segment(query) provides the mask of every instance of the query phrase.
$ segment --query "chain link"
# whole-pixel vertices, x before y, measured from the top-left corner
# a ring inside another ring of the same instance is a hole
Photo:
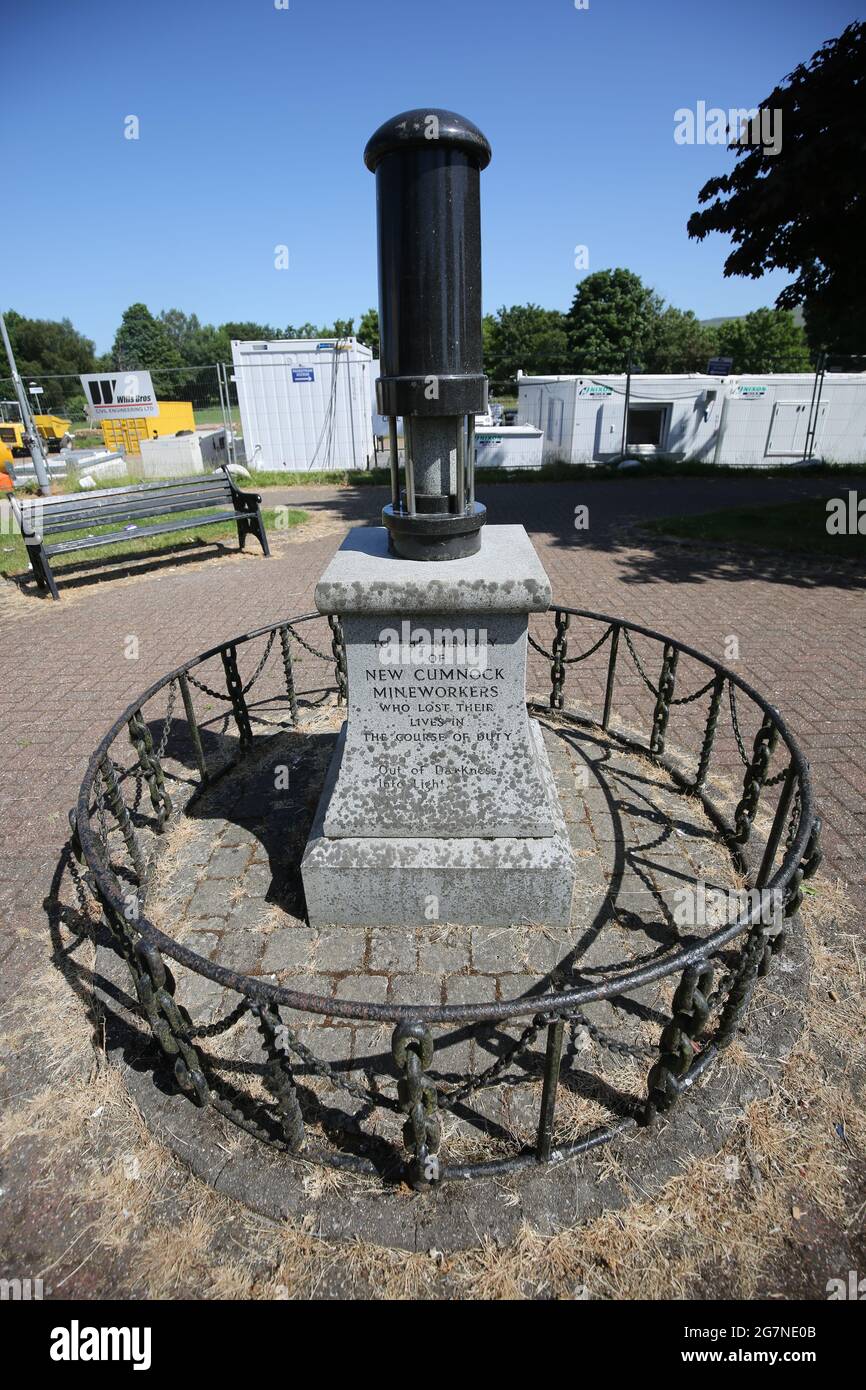
[[[441,1127],[437,1111],[438,1096],[436,1087],[426,1072],[433,1058],[434,1043],[431,1031],[422,1023],[399,1023],[392,1036],[392,1052],[395,1063],[401,1074],[398,1083],[398,1095],[401,1108],[407,1117],[403,1130],[404,1144],[414,1152],[410,1166],[410,1179],[414,1187],[422,1188],[438,1181],[441,1175],[438,1154],[441,1137]]]
[[[645,1123],[650,1124],[657,1113],[668,1109],[677,1098],[682,1080],[690,1069],[697,1049],[697,1041],[705,1026],[710,1012],[709,998],[713,980],[713,966],[706,961],[686,968],[673,999],[671,1019],[662,1032],[659,1044],[659,1058],[648,1075]]]

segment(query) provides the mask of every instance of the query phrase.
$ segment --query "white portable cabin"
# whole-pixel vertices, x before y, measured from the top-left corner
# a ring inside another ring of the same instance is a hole
[[[804,458],[810,417],[815,427],[812,458],[837,463],[866,462],[866,373],[826,374],[819,395],[813,401],[814,373],[719,376],[699,374],[631,376],[625,453],[632,458],[686,459],[732,466],[771,466]],[[518,420],[544,431],[543,458],[577,464],[612,462],[622,456],[626,387],[626,375],[572,376],[528,376],[518,374]]]
[[[540,467],[542,463],[544,438],[543,432],[536,427],[527,425],[507,425],[491,423],[481,423],[476,417],[475,436],[475,465],[480,468],[531,469]]]
[[[370,406],[374,364],[371,350],[353,339],[331,339],[312,340],[233,341],[231,345],[246,463],[251,470],[335,470],[366,468],[373,458],[373,438]]]

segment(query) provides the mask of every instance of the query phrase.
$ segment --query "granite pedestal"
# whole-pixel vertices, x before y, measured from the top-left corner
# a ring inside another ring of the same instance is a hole
[[[341,615],[348,673],[348,713],[301,865],[309,917],[312,925],[419,925],[433,921],[485,925],[534,922],[564,925],[569,921],[574,872],[570,844],[540,732],[526,712],[525,683],[528,614],[550,607],[551,586],[523,527],[486,527],[478,555],[439,564],[404,560],[389,553],[385,528],[362,528],[352,531],[316,586],[316,604],[321,612]]]

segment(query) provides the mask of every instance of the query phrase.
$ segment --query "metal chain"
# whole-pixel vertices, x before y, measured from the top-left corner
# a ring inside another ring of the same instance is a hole
[[[278,1010],[273,1005],[254,1005],[258,1030],[262,1038],[263,1049],[268,1060],[266,1072],[266,1084],[276,1099],[283,1134],[289,1151],[294,1153],[302,1149],[305,1141],[305,1128],[290,1062],[280,1041],[282,1025]]]
[[[631,640],[627,629],[623,627],[622,631],[629,652],[641,678],[654,696],[659,697],[659,689],[651,680],[646,673]],[[684,705],[696,701],[711,689],[716,679],[714,674],[703,686],[688,695],[669,700],[670,705]]]
[[[613,632],[613,624],[611,624],[599,640],[586,650],[576,656],[568,658],[562,656],[562,664],[567,665],[583,661],[596,651],[606,642]],[[528,634],[529,644],[541,655],[549,659],[553,653],[546,648],[542,647],[532,636]]]
[[[226,702],[230,702],[231,697],[227,693],[218,691],[212,688],[192,675],[190,671],[186,672],[188,682],[205,694],[215,699]]]
[[[671,705],[684,705],[695,701],[702,697],[714,685],[716,677],[714,675],[701,687],[690,695],[679,697],[671,700]]]
[[[158,754],[154,752],[152,736],[140,709],[128,721],[129,737],[137,754],[142,774],[146,781],[157,823],[157,832],[161,833],[173,810],[171,799],[166,789],[164,776]]]
[[[709,996],[712,988],[713,968],[707,961],[686,968],[673,999],[671,1019],[662,1032],[659,1044],[659,1059],[650,1071],[647,1082],[647,1097],[645,1109],[645,1123],[651,1123],[657,1112],[669,1109],[678,1096],[680,1084],[690,1068],[694,1058],[698,1039],[704,1028],[710,1011]]]
[[[332,656],[320,651],[300,637],[293,627],[289,624],[284,624],[285,628],[298,643],[300,646],[311,654],[325,661],[331,662]]]
[[[555,617],[556,632],[552,646],[551,684],[550,707],[556,709],[562,709],[564,702],[563,690],[564,686],[566,657],[568,643],[566,634],[570,623],[570,615],[560,610],[556,610]]]
[[[627,647],[640,676],[652,694],[658,697],[659,691],[647,675],[642,665],[633,645],[627,628],[623,627],[622,631]]]
[[[335,615],[329,613],[328,621],[332,634],[332,651],[338,691],[338,704],[346,703],[348,692],[348,681],[345,646],[340,618]]]
[[[440,1095],[439,1102],[440,1109],[450,1110],[477,1090],[490,1085],[505,1069],[514,1060],[532,1046],[541,1030],[546,1024],[546,1020],[540,1015],[533,1019],[489,1067],[477,1075],[469,1078],[453,1090]]]
[[[740,757],[745,766],[749,766],[750,760],[745,748],[744,742],[742,738],[739,726],[733,681],[728,680],[729,702],[733,729]]]
[[[375,1073],[364,1068],[357,1069],[368,1079],[369,1090],[351,1081],[347,1075],[336,1072],[330,1064],[319,1058],[300,1040],[295,1032],[286,1023],[281,1023],[281,1045],[296,1055],[309,1067],[310,1071],[326,1080],[361,1101],[394,1109],[398,1108],[396,1100],[381,1093],[376,1088],[376,1078]]]
[[[164,756],[168,743],[173,720],[174,709],[177,692],[177,678],[172,678],[169,685],[167,708],[163,726],[163,731],[159,746],[156,751],[156,759],[161,762]]]
[[[246,695],[259,678],[263,671],[270,655],[277,633],[274,629],[270,635],[264,653],[255,670],[245,685],[241,687],[241,694]]]
[[[631,1044],[615,1038],[595,1025],[582,1013],[576,1013],[567,1017],[572,1041],[576,1041],[575,1035],[577,1027],[583,1027],[594,1042],[603,1049],[618,1055],[638,1057],[655,1056],[656,1048],[650,1044]]]
[[[278,632],[275,628],[270,635],[263,655],[253,673],[246,684],[242,685],[239,690],[240,695],[246,695],[259,678],[263,671],[268,659]],[[208,686],[187,671],[186,675],[189,682],[204,693],[213,698],[223,701],[231,701],[232,696],[224,692],[220,692]]]
[[[765,715],[763,722],[755,737],[752,758],[747,766],[742,795],[734,814],[734,829],[731,837],[734,843],[742,845],[749,839],[757,811],[761,792],[765,784],[766,772],[777,742],[778,734],[775,724],[769,715]]]
[[[426,1072],[433,1058],[434,1044],[431,1031],[420,1023],[406,1022],[396,1026],[392,1040],[392,1052],[395,1063],[402,1074],[398,1082],[398,1092],[401,1108],[407,1117],[403,1130],[404,1144],[414,1152],[409,1166],[411,1184],[418,1188],[425,1188],[441,1178],[438,1151],[441,1140],[441,1127],[437,1111],[438,1096],[436,1087]]]
[[[730,705],[733,729],[739,753],[744,765],[748,767],[750,763],[750,759],[746,751],[739,726],[734,687],[733,683],[729,679],[728,684]],[[771,778],[765,778],[763,785],[769,787],[782,782],[787,774],[787,766]]]

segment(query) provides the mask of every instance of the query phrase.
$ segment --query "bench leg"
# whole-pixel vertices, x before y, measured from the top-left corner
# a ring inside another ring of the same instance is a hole
[[[260,510],[257,506],[256,511],[256,534],[262,546],[263,552],[266,558],[270,556],[270,551],[265,529]]]
[[[48,589],[53,599],[59,601],[59,595],[48,558],[44,553],[41,546],[26,546],[31,565],[38,587],[42,590]]]
[[[260,509],[256,508],[254,512],[252,511],[238,515],[237,524],[239,548],[244,551],[247,534],[253,534],[260,542],[265,556],[270,556],[270,551],[264,526],[261,516]]]

